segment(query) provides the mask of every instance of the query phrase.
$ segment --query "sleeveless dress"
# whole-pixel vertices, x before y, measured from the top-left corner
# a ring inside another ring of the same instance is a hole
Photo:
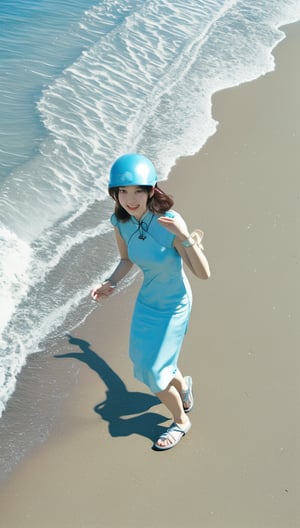
[[[191,310],[192,300],[191,288],[183,269],[182,259],[173,245],[175,236],[158,223],[157,218],[163,215],[156,215],[148,211],[139,222],[132,216],[128,222],[121,222],[112,214],[111,223],[117,227],[128,248],[128,258],[142,270],[144,279],[136,300],[131,324],[129,350],[129,354],[134,366],[134,376],[140,381],[144,383],[155,393],[165,390],[177,371],[177,363],[183,339],[186,332]],[[172,211],[172,216],[180,216],[177,212]]]

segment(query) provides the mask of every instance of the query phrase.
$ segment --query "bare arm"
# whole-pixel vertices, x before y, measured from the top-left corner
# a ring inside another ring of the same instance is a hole
[[[162,216],[158,220],[163,226],[171,232],[176,235],[174,246],[182,258],[185,263],[193,273],[197,277],[201,279],[208,279],[210,276],[210,268],[206,257],[203,252],[203,247],[201,243],[197,243],[194,238],[192,238],[183,219],[179,219],[166,216]]]
[[[101,284],[98,285],[92,290],[91,295],[93,299],[97,301],[103,297],[108,297],[114,290],[116,284],[126,276],[134,264],[128,258],[127,246],[120,234],[118,228],[115,228],[115,234],[120,256],[120,260],[117,266],[111,276]]]
[[[209,265],[206,257],[203,251],[203,247],[197,243],[195,241],[191,236],[181,239],[176,237],[175,241],[174,246],[182,258],[185,263],[193,273],[197,277],[201,279],[208,279],[211,275]],[[182,246],[182,241],[189,240],[191,245],[187,247]]]

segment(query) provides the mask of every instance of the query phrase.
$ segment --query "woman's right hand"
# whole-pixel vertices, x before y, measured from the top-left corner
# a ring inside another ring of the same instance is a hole
[[[98,302],[101,298],[105,298],[109,296],[114,292],[115,286],[109,281],[105,281],[105,282],[97,286],[91,291],[91,295],[92,299]]]

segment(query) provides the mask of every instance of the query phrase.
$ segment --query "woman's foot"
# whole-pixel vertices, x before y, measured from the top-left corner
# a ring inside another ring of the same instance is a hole
[[[185,413],[187,413],[191,411],[194,405],[194,401],[192,391],[192,377],[190,376],[185,376],[184,378],[187,388],[185,391],[183,391],[181,395],[182,397],[183,406]]]
[[[171,427],[169,428],[162,434],[154,445],[155,450],[167,450],[173,447],[178,444],[181,439],[190,429],[192,425],[188,417],[185,422],[182,424],[173,423]]]

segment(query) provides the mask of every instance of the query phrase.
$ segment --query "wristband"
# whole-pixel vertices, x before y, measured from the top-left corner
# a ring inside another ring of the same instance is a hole
[[[107,278],[109,279],[105,279],[103,284],[107,282],[109,282],[112,287],[115,288],[116,287],[116,283],[115,285],[111,280],[112,279]]]
[[[196,242],[191,236],[186,240],[182,241],[181,243],[184,248],[192,247]],[[191,239],[192,241],[192,242],[190,241]]]

